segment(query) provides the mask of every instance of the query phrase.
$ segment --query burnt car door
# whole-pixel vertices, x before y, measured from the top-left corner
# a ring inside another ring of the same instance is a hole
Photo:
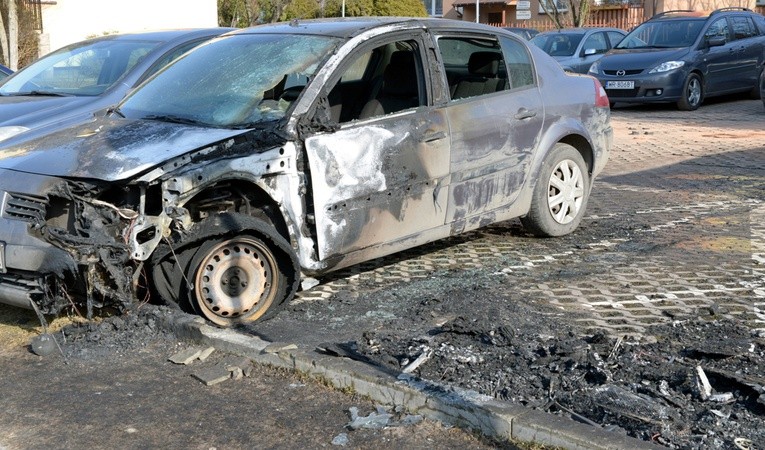
[[[339,258],[354,259],[349,253],[357,252],[358,260],[390,253],[430,239],[444,223],[448,189],[441,189],[449,177],[449,144],[445,116],[430,106],[431,77],[423,34],[419,30],[367,41],[351,52],[338,67],[336,73],[329,81],[325,101],[332,130],[315,133],[306,137],[304,142],[310,169],[311,196],[314,210],[318,258],[323,261]]]
[[[451,100],[446,108],[451,138],[451,177],[449,207],[446,219],[457,232],[508,217],[508,207],[515,200],[526,177],[532,153],[536,146],[543,125],[544,111],[531,58],[526,46],[518,39],[488,34],[453,34],[445,33],[436,37],[447,79],[449,80]]]

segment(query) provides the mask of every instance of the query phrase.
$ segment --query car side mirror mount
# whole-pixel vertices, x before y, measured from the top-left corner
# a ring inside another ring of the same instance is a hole
[[[584,50],[584,56],[588,56],[597,54],[598,53],[596,49],[592,48],[588,48]]]

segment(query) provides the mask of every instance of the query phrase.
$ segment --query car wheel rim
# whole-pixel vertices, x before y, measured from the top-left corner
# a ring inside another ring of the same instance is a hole
[[[578,165],[572,160],[563,160],[556,166],[551,175],[548,186],[548,204],[549,210],[554,220],[561,224],[567,224],[575,220],[579,213],[584,199],[584,179],[581,171]]]
[[[690,81],[688,87],[688,100],[689,104],[694,105],[698,104],[700,100],[701,96],[701,88],[700,81],[695,78]]]
[[[258,241],[248,238],[237,238],[222,242],[210,250],[201,261],[195,277],[196,298],[202,313],[214,322],[220,323],[246,315],[251,317],[257,311],[266,309],[274,298],[273,279],[276,268],[276,263],[270,250]]]

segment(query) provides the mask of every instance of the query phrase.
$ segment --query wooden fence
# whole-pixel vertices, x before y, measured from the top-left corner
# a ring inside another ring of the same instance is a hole
[[[645,15],[644,7],[637,7],[631,6],[620,8],[604,8],[591,11],[590,16],[585,26],[588,27],[614,27],[629,31],[648,19]],[[506,27],[534,28],[540,31],[554,30],[556,27],[552,20],[546,18],[538,20],[527,20],[515,22],[509,22],[505,24],[490,24],[495,26]],[[755,11],[760,14],[765,15],[765,6],[756,6]],[[572,24],[564,22],[564,27],[571,27]]]
[[[628,31],[645,21],[644,12],[644,8],[640,7],[628,7],[630,8],[607,9],[603,9],[591,11],[586,27],[611,27],[623,29]],[[553,30],[557,28],[552,20],[546,18],[538,20],[527,20],[515,22],[509,22],[505,24],[490,24],[501,27],[509,27],[532,28],[541,31]],[[564,27],[568,28],[573,24],[564,22]]]

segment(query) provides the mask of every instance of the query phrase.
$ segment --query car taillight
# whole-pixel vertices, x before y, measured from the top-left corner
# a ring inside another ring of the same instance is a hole
[[[605,90],[601,84],[597,79],[593,78],[595,86],[596,95],[595,104],[596,107],[604,107],[608,108],[610,105],[609,99]]]

